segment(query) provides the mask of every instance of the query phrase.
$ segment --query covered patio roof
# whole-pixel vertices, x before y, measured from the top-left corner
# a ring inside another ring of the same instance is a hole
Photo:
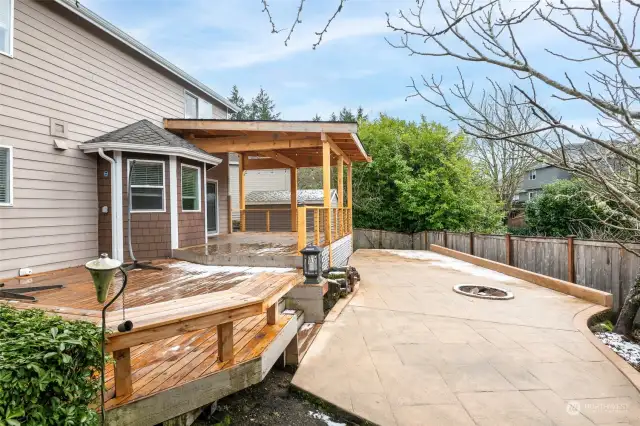
[[[212,154],[219,153],[234,152],[247,155],[245,170],[284,168],[323,167],[323,143],[328,143],[331,147],[331,164],[336,165],[340,156],[345,163],[371,161],[357,135],[358,125],[352,122],[280,121],[242,121],[215,119],[177,119],[165,118],[164,123],[165,129],[187,140],[196,146]]]

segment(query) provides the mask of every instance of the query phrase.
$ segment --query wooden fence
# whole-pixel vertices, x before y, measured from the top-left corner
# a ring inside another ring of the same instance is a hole
[[[571,237],[565,238],[533,237],[507,235],[492,235],[469,233],[458,233],[443,231],[427,231],[411,234],[374,230],[354,229],[354,249],[362,248],[375,249],[397,249],[429,250],[431,243],[491,260],[512,265],[519,268],[612,293],[614,301],[614,310],[618,310],[640,270],[640,258],[630,253],[614,242],[608,241],[575,239]],[[630,244],[629,247],[640,251],[640,244]]]

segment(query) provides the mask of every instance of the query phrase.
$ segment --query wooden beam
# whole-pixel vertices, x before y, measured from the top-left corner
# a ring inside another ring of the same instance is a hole
[[[347,164],[347,203],[348,213],[347,211],[348,231],[349,233],[353,233],[352,220],[352,206],[353,202],[352,181],[352,164]]]
[[[133,392],[131,370],[131,363],[130,348],[125,348],[114,352],[113,356],[115,360],[115,395],[118,397],[129,395]]]
[[[341,156],[346,163],[350,165],[351,161],[349,158],[343,151],[333,140],[330,136],[325,134],[328,141],[331,147],[331,149],[337,156]]]
[[[290,167],[278,161],[267,158],[263,158],[259,159],[245,159],[245,170],[254,170],[277,169],[281,169]],[[318,167],[322,167],[322,157],[317,157],[317,159],[311,159],[306,155],[299,158],[295,158],[296,166],[297,168]]]
[[[297,168],[293,166],[290,170],[290,183],[291,203],[290,207],[291,211],[291,228],[292,232],[296,232],[297,228],[297,180],[298,182]]]
[[[356,133],[358,128],[356,123],[315,122],[301,121],[246,121],[224,120],[201,120],[179,119],[165,119],[164,122],[165,129],[172,130],[179,130],[186,132],[196,130],[216,130],[239,131],[298,132],[303,132],[318,133],[322,132],[341,133]]]
[[[284,164],[290,167],[296,167],[296,162],[292,159],[283,154],[273,151],[259,151],[258,154],[265,157],[268,157],[274,160]]]
[[[280,313],[278,307],[278,301],[271,306],[267,309],[267,324],[272,325],[274,325],[278,323],[279,319],[279,315]]]
[[[306,209],[305,205],[297,208],[297,213],[298,225],[297,229],[298,239],[297,247],[298,251],[302,250],[306,245]]]
[[[293,149],[298,148],[306,148],[319,147],[322,143],[316,139],[293,139],[272,141],[254,142],[218,142],[214,139],[195,139],[192,143],[196,146],[210,153],[243,152],[255,152],[267,150]]]
[[[228,194],[227,199],[227,206],[228,232],[229,234],[233,233],[233,220],[232,211],[233,213],[232,204],[232,196]]]
[[[246,220],[244,212],[246,206],[245,197],[245,168],[246,158],[245,154],[240,153],[239,156],[239,204],[241,225],[240,227],[242,232],[246,232]]]
[[[262,132],[258,133],[239,135],[223,136],[219,136],[209,134],[203,135],[187,135],[186,139],[193,143],[194,142],[234,143],[251,142],[270,142],[292,140],[318,140],[319,135],[315,134],[299,133],[292,133],[288,134],[284,133],[277,133]]]
[[[337,169],[338,203],[338,207],[344,207],[344,183],[343,179],[344,173],[344,157],[340,156],[339,155],[337,165]]]
[[[222,362],[226,362],[233,358],[233,322],[230,322],[218,325],[217,324],[218,344],[218,360]]]

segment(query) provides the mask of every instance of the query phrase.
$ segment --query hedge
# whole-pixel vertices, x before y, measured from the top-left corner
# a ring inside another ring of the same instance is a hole
[[[100,390],[101,338],[100,328],[88,322],[65,320],[58,316],[51,316],[38,309],[18,310],[0,303],[0,426],[37,425],[98,425],[99,417],[93,408]]]

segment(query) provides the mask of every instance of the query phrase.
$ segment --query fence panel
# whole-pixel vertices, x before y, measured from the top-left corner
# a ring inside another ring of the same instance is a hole
[[[506,263],[506,252],[505,237],[503,236],[479,234],[476,234],[474,240],[474,255],[480,257],[494,261],[504,263]]]
[[[531,237],[524,237],[512,236],[512,256],[513,266],[556,278],[564,280],[568,280],[568,256],[567,243],[566,239],[562,239]]]
[[[447,233],[447,242],[448,248],[470,254],[470,237],[468,233]]]
[[[413,235],[387,231],[363,229],[354,229],[354,249],[385,249],[408,250],[413,249]]]

